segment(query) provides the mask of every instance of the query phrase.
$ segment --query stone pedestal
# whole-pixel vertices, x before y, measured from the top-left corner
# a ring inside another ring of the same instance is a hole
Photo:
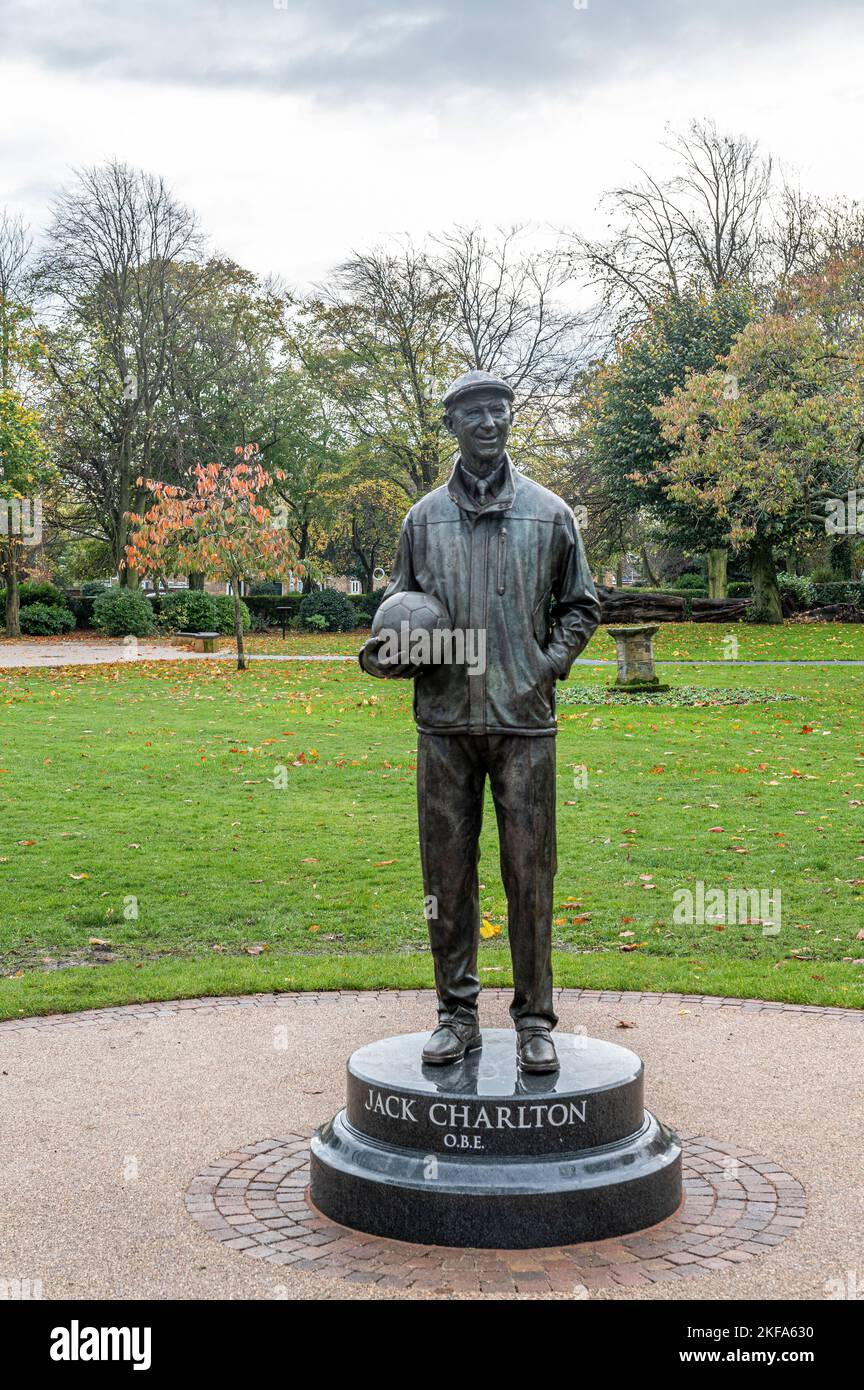
[[[614,688],[633,691],[649,690],[660,691],[668,690],[668,685],[661,684],[656,674],[652,641],[658,629],[656,625],[632,625],[607,629],[607,634],[616,642],[617,672]]]
[[[643,1108],[643,1063],[634,1053],[617,1045],[577,1035],[555,1034],[561,1071],[547,1076],[529,1076],[518,1068],[513,1030],[483,1030],[483,1047],[455,1066],[431,1067],[421,1062],[426,1033],[387,1038],[357,1050],[348,1061],[347,1107],[313,1137],[311,1148],[311,1200],[331,1220],[367,1233],[428,1244],[490,1248],[534,1248],[608,1238],[649,1227],[671,1215],[681,1202],[681,1147],[677,1137]]]

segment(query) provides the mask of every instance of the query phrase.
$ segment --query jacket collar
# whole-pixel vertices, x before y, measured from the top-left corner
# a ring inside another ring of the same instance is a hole
[[[505,450],[503,457],[503,474],[500,488],[496,496],[482,508],[483,513],[496,513],[508,510],[512,507],[515,496],[515,476],[509,456]],[[478,514],[481,510],[477,501],[469,492],[464,483],[461,466],[461,459],[457,458],[447,485],[448,494],[457,506],[464,511]]]

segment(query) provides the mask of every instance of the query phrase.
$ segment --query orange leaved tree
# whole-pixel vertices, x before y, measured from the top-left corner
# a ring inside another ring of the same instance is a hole
[[[196,465],[192,473],[194,485],[189,489],[161,482],[137,480],[153,494],[154,502],[142,516],[129,516],[134,529],[127,547],[128,566],[142,574],[163,575],[171,573],[202,572],[215,579],[230,580],[233,597],[238,670],[246,670],[239,588],[245,575],[284,574],[288,568],[297,573],[296,551],[288,532],[277,527],[268,507],[260,500],[273,481],[258,459],[257,443],[235,448],[239,461],[230,467],[215,463]]]

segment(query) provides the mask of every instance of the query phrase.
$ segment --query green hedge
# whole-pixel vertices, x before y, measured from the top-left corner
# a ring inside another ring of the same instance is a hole
[[[201,590],[186,590],[171,591],[158,597],[158,615],[160,627],[173,632],[183,631],[220,630],[216,627],[217,611],[213,596]]]
[[[191,631],[216,631],[223,635],[234,635],[234,614],[233,597],[229,595],[213,595],[201,590],[181,589],[158,595],[152,600],[154,613],[161,628],[170,632]],[[241,612],[243,631],[248,632],[251,625],[250,611],[245,601],[241,601]]]
[[[211,596],[215,607],[215,616],[214,629],[224,635],[234,635],[235,629],[234,598],[229,595]],[[241,599],[240,606],[242,631],[249,632],[251,625],[251,617],[249,609],[245,601]]]
[[[262,617],[274,628],[281,627],[283,615],[276,611],[283,607],[289,609],[288,620],[300,617],[300,606],[306,596],[300,593],[291,593],[286,595],[256,594],[247,595],[244,600],[252,614]],[[354,608],[356,617],[353,626],[362,627],[370,626],[375,613],[381,601],[383,590],[372,593],[349,596],[340,594],[339,598],[345,598]],[[318,591],[332,593],[334,591]]]

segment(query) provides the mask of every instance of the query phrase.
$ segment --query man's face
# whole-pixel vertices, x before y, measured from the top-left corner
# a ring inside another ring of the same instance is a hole
[[[466,394],[452,405],[445,419],[448,430],[458,442],[463,463],[472,472],[482,477],[492,473],[506,447],[511,427],[511,409],[509,400],[498,391],[481,389]]]

